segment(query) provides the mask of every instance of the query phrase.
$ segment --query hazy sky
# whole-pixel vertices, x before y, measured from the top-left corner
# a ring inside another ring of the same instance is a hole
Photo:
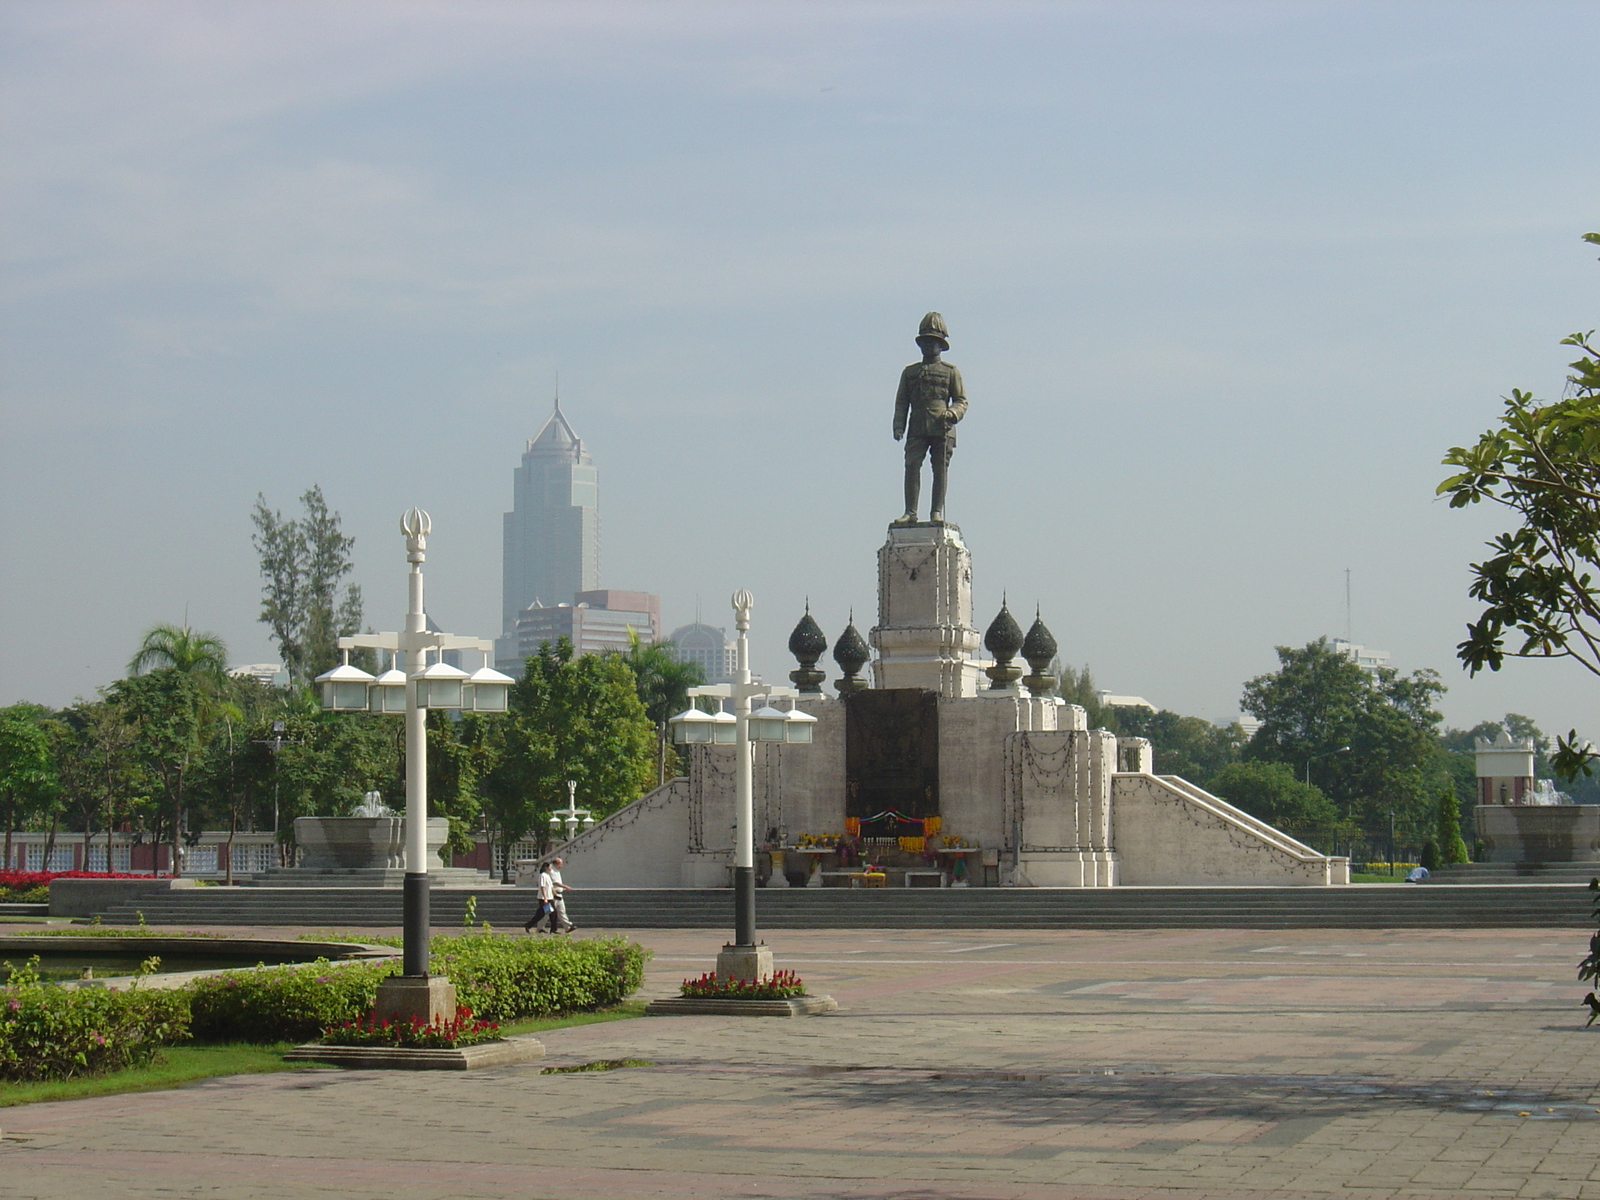
[[[1242,680],[1275,667],[1274,647],[1346,632],[1345,569],[1351,570],[1354,638],[1447,677],[1446,718],[1461,725],[1514,710],[1599,736],[1598,683],[1570,663],[1524,663],[1470,682],[1452,654],[1471,615],[1467,565],[1505,520],[1497,510],[1454,512],[1433,498],[1442,452],[1490,426],[1511,386],[1557,395],[1571,354],[1559,337],[1599,323],[1600,264],[1578,235],[1600,226],[1592,59],[1600,15],[1595,3],[711,3],[10,2],[0,8],[3,290],[0,610],[11,633],[0,667],[0,699],[65,703],[114,679],[150,623],[185,620],[224,636],[238,662],[270,660],[248,518],[257,492],[286,512],[313,481],[344,516],[374,625],[395,628],[405,604],[399,513],[416,503],[432,513],[428,606],[441,627],[486,638],[498,633],[501,519],[522,445],[545,421],[554,385],[601,472],[602,584],[660,592],[668,628],[704,614],[721,625],[734,587],[756,594],[756,666],[773,679],[793,668],[783,645],[807,598],[831,641],[852,607],[864,632],[875,613],[875,551],[899,505],[899,448],[889,437],[894,387],[924,310],[943,311],[970,396],[948,506],[972,547],[980,629],[1007,593],[1024,624],[1037,601],[1069,660],[1090,664],[1100,685],[1206,718],[1236,714]]]

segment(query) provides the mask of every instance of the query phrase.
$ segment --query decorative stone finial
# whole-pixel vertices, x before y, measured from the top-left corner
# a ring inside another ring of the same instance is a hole
[[[1022,680],[1033,696],[1049,696],[1056,686],[1058,680],[1047,672],[1059,648],[1055,639],[1043,622],[1036,605],[1036,617],[1022,644],[1021,653],[1031,668],[1031,673]]]
[[[412,508],[402,515],[400,524],[407,543],[408,561],[419,563],[425,561],[426,537],[431,531],[431,520],[428,514],[419,508]]]
[[[833,658],[845,674],[835,685],[841,697],[868,689],[868,683],[859,677],[859,673],[870,659],[870,651],[865,641],[854,625],[852,611],[850,622],[834,646]]]
[[[800,663],[798,670],[790,672],[789,677],[803,695],[813,695],[822,694],[820,686],[826,674],[816,667],[817,660],[827,649],[827,638],[811,615],[808,603],[806,611],[789,636],[788,648]]]
[[[1003,599],[1002,607],[984,635],[984,645],[994,657],[996,664],[985,671],[991,681],[991,690],[1003,690],[1012,686],[1023,675],[1022,668],[1013,665],[1012,661],[1024,643],[1023,635]]]

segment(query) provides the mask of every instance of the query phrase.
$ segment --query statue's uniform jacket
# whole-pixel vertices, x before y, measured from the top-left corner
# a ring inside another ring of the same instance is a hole
[[[954,427],[968,409],[960,370],[951,363],[941,360],[933,363],[920,362],[909,365],[903,371],[896,397],[894,432],[896,437],[907,436],[909,452],[914,438],[948,438],[952,447],[955,441]]]

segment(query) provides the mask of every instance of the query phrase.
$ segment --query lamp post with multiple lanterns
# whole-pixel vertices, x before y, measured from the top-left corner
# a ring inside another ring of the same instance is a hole
[[[585,833],[594,826],[595,820],[590,811],[576,806],[576,796],[577,784],[576,780],[568,780],[569,804],[566,809],[555,809],[549,820],[552,837],[559,835],[564,825],[567,840],[569,841],[576,836],[580,823]]]
[[[735,744],[736,748],[735,797],[735,836],[733,878],[735,898],[735,941],[723,948],[718,960],[718,974],[726,978],[758,979],[772,974],[771,949],[754,941],[755,882],[753,824],[753,742],[810,744],[816,718],[797,709],[779,710],[771,704],[772,699],[799,696],[795,689],[750,682],[748,635],[753,598],[748,591],[740,590],[731,597],[737,633],[737,667],[734,682],[691,688],[689,696],[732,700],[733,712],[706,713],[695,706],[669,719],[676,745]],[[767,704],[752,713],[752,698],[767,697]]]
[[[337,645],[344,655],[341,664],[316,678],[324,710],[404,714],[406,755],[405,868],[403,899],[403,975],[392,977],[380,988],[379,1016],[416,1016],[428,1021],[454,1014],[454,989],[444,976],[429,976],[430,898],[426,836],[427,816],[426,716],[429,709],[502,714],[507,710],[512,679],[489,666],[493,641],[429,631],[423,601],[423,564],[431,521],[427,513],[414,507],[400,519],[410,565],[405,631],[340,637]],[[387,649],[393,656],[390,669],[375,677],[348,663],[349,651],[355,648]],[[483,655],[484,665],[471,675],[442,661],[443,650],[476,650]]]

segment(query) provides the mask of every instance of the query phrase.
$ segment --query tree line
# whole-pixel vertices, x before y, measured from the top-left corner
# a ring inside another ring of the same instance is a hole
[[[1058,666],[1065,698],[1088,709],[1091,726],[1151,740],[1158,773],[1179,775],[1325,852],[1377,858],[1393,850],[1420,858],[1430,842],[1442,861],[1464,861],[1473,843],[1471,809],[1477,802],[1474,742],[1506,733],[1535,742],[1537,775],[1559,779],[1552,761],[1553,743],[1530,718],[1514,713],[1461,730],[1445,726],[1435,704],[1446,689],[1437,672],[1422,669],[1405,676],[1390,667],[1369,672],[1323,638],[1299,648],[1277,646],[1279,669],[1246,681],[1240,707],[1260,724],[1248,735],[1240,722],[1224,725],[1170,711],[1101,706],[1090,669]],[[1580,774],[1560,784],[1576,801],[1600,802],[1600,782]]]
[[[205,830],[273,830],[287,844],[297,816],[348,814],[372,791],[397,811],[404,808],[405,751],[402,716],[323,712],[311,680],[338,661],[337,638],[362,628],[360,589],[341,584],[352,568],[353,545],[316,486],[302,495],[302,516],[285,518],[259,498],[253,516],[263,581],[262,621],[269,626],[290,678],[284,687],[229,673],[227,647],[213,634],[167,623],[148,630],[122,677],[61,711],[26,702],[0,708],[0,814],[9,864],[17,830],[48,830],[47,851],[63,836],[86,843],[115,831],[170,848],[170,863]],[[565,639],[530,656],[513,686],[507,714],[428,713],[429,814],[449,818],[451,850],[466,851],[479,833],[505,847],[543,829],[550,813],[565,803],[570,778],[584,807],[603,817],[678,771],[666,734],[667,717],[688,706],[687,689],[704,681],[698,664],[678,662],[669,643],[634,640],[626,653],[579,656]]]

